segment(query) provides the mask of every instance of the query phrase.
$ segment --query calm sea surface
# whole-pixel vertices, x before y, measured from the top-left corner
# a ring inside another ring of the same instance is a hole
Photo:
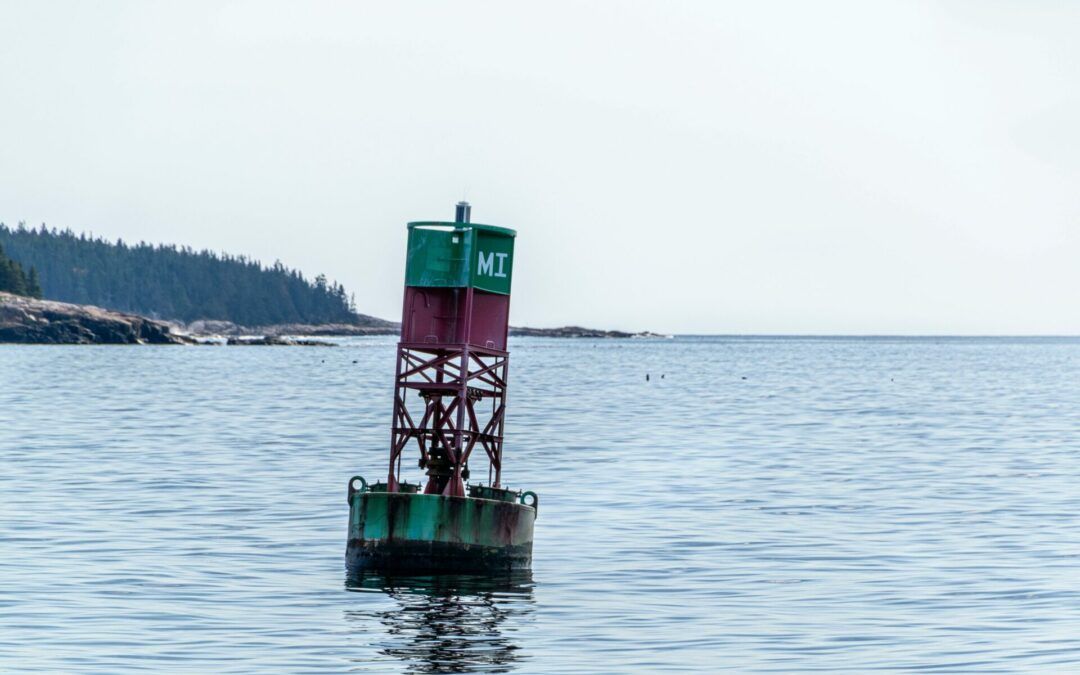
[[[1080,341],[1049,339],[833,339],[517,340],[513,346],[506,458],[508,482],[540,493],[533,573],[511,579],[347,577],[344,567],[348,476],[381,477],[388,450],[394,339],[347,339],[338,348],[88,347],[0,346],[0,672],[570,672],[966,670],[1080,672]]]

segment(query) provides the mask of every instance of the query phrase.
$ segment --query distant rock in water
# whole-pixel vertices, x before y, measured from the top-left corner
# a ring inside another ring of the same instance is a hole
[[[173,333],[170,324],[135,315],[107,310],[98,307],[43,300],[0,292],[0,343],[59,344],[190,344],[194,341],[185,336]]]
[[[609,330],[593,329],[576,326],[565,326],[567,327],[550,328],[510,327],[509,332],[510,336],[527,337],[587,338],[662,338],[666,336],[647,331],[636,333]]]
[[[258,337],[229,337],[226,344],[230,346],[322,346],[331,347],[336,346],[334,343],[322,341],[301,339],[278,336],[262,336]]]

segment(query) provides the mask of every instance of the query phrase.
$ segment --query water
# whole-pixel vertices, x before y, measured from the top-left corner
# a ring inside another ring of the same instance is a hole
[[[533,573],[512,578],[348,579],[344,570],[346,478],[357,472],[377,478],[386,462],[393,362],[391,338],[348,340],[339,348],[0,347],[0,670],[30,672],[600,672],[873,670],[1080,671],[1080,341],[1023,339],[687,339],[653,341],[519,340],[513,346],[506,468],[510,484],[540,492]]]

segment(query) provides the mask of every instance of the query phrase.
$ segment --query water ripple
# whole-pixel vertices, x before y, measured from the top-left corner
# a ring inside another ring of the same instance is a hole
[[[507,452],[508,481],[542,494],[533,574],[502,579],[348,577],[343,568],[346,477],[380,474],[387,450],[393,340],[347,339],[338,349],[0,347],[0,670],[26,672],[441,672],[893,671],[1064,672],[1080,670],[1080,490],[1080,341],[1067,339],[954,339],[690,338],[664,341],[518,340],[514,346]]]

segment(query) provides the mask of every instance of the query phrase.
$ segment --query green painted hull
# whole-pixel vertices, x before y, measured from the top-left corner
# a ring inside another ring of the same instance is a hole
[[[527,569],[531,566],[533,529],[537,509],[520,503],[480,498],[381,492],[357,492],[351,497],[347,555],[347,566],[354,571],[368,570],[409,573],[434,572],[481,573]]]

